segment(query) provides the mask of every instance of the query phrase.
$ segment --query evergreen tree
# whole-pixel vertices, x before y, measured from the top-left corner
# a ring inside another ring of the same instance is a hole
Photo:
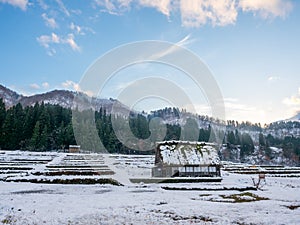
[[[34,127],[33,134],[31,138],[30,143],[29,149],[33,151],[39,151],[41,146],[40,145],[40,123],[41,122],[37,121]]]
[[[0,100],[0,130],[2,126],[5,119],[6,113],[5,105],[1,97]]]
[[[261,133],[259,133],[259,145],[263,147],[267,146],[266,145],[266,141],[264,135]]]
[[[234,134],[233,131],[230,131],[227,135],[227,142],[230,144],[235,145],[236,143],[236,139]]]
[[[254,149],[254,145],[253,141],[251,137],[248,133],[243,133],[241,137],[242,137],[241,144],[241,157],[244,157],[251,154],[252,153]]]
[[[199,137],[199,130],[197,122],[193,119],[191,118],[187,118],[185,125],[184,124],[182,131],[181,129],[182,135],[183,140],[190,141],[197,141]]]
[[[235,137],[236,143],[234,144],[238,145],[241,145],[241,139],[238,131],[236,128],[235,133]]]

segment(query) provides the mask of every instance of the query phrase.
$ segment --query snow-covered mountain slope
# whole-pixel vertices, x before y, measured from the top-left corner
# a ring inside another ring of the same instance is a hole
[[[7,108],[11,107],[19,103],[24,107],[29,106],[33,106],[36,102],[40,103],[44,102],[44,104],[59,105],[65,108],[73,108],[78,107],[79,110],[87,109],[92,108],[98,110],[101,108],[105,109],[109,114],[112,110],[116,113],[125,114],[129,114],[129,108],[120,102],[116,100],[111,98],[109,99],[91,98],[86,95],[82,93],[74,92],[66,90],[55,90],[41,94],[38,94],[30,96],[24,96],[17,93],[1,85],[0,86],[0,98],[2,98]]]
[[[6,106],[7,107],[11,107],[16,104],[18,103],[23,96],[11,90],[6,87],[5,87],[0,84],[0,98],[2,98]]]
[[[300,122],[300,113],[299,111],[296,115],[286,120],[287,121],[293,121],[291,122],[295,121]]]

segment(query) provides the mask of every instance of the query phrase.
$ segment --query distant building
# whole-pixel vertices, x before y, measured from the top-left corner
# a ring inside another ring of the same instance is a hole
[[[152,176],[155,177],[211,177],[220,176],[220,162],[216,148],[216,144],[201,142],[174,141],[166,141],[164,142],[159,142],[157,143],[155,159],[155,166],[152,170]]]
[[[80,151],[80,145],[69,145],[69,153],[79,153]]]

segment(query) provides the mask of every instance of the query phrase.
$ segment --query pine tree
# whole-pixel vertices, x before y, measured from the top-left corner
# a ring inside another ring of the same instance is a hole
[[[2,126],[5,119],[6,113],[5,105],[2,98],[0,98],[0,130]]]
[[[266,141],[264,135],[261,133],[259,133],[259,144],[261,147],[265,147],[266,145]]]
[[[33,130],[33,134],[31,138],[30,143],[29,149],[33,151],[37,151],[40,150],[40,123],[38,120],[35,125]]]
[[[235,145],[236,143],[236,139],[234,134],[233,131],[230,131],[227,135],[227,142],[230,144]]]
[[[197,141],[199,137],[199,130],[197,122],[193,119],[191,118],[187,118],[185,125],[184,124],[182,131],[181,129],[183,140],[190,141]]]

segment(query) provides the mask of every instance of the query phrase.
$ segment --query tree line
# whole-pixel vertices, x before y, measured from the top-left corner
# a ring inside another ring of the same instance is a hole
[[[240,147],[241,158],[253,153],[255,144],[249,133],[241,132],[236,127],[252,126],[257,129],[261,126],[257,124],[252,125],[247,123],[238,124],[233,121],[229,121],[226,125],[237,129],[227,131],[215,128],[208,123],[208,126],[199,128],[196,118],[187,118],[184,126],[177,124],[163,124],[159,121],[153,120],[155,117],[166,118],[171,114],[178,118],[180,117],[178,109],[174,108],[169,108],[154,112],[146,116],[145,114],[131,113],[129,117],[122,115],[113,115],[108,113],[102,107],[99,111],[87,110],[83,111],[73,110],[56,105],[37,103],[33,106],[23,107],[20,103],[7,109],[2,99],[0,99],[0,149],[18,150],[44,151],[66,149],[70,145],[79,144],[85,148],[85,150],[100,151],[104,148],[112,153],[130,153],[145,154],[154,152],[154,147],[149,151],[143,151],[143,144],[136,140],[143,140],[150,139],[154,144],[156,140],[186,140],[210,142],[215,142],[221,139],[221,143]],[[259,146],[265,149],[266,153],[270,153],[270,147],[275,146],[283,149],[286,156],[291,157],[299,157],[300,153],[300,138],[289,136],[282,139],[276,138],[269,134],[266,136],[261,133],[259,135]],[[206,122],[211,120],[207,117],[205,117]],[[99,143],[99,139],[103,145],[102,147]]]

